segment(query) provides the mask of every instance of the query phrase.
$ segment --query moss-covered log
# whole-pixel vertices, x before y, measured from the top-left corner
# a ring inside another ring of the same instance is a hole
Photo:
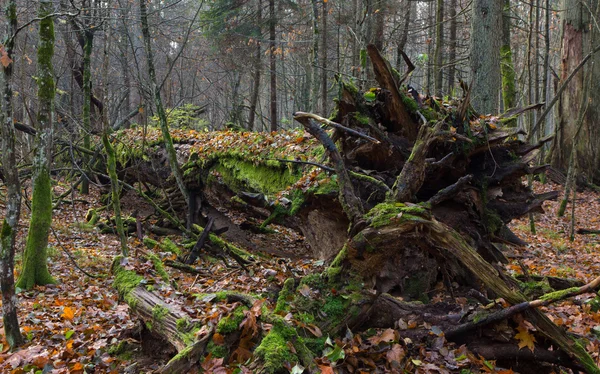
[[[126,268],[128,260],[126,257],[119,256],[113,261],[112,270],[114,277],[113,287],[118,290],[120,297],[126,301],[132,312],[142,323],[144,328],[154,337],[164,342],[172,345],[177,353],[161,373],[180,373],[188,371],[191,367],[199,362],[204,353],[204,349],[210,338],[209,334],[201,339],[197,340],[196,333],[202,328],[176,305],[166,303],[164,300],[144,286],[143,277]]]

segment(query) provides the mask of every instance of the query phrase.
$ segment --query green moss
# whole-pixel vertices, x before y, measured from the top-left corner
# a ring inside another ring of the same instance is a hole
[[[324,274],[328,281],[333,282],[341,274],[344,261],[346,258],[348,253],[348,249],[347,245],[345,245],[338,253],[328,268],[325,270]]]
[[[560,299],[566,295],[570,293],[579,291],[579,287],[573,287],[563,290],[555,291],[541,296],[540,299],[543,300],[556,300]]]
[[[341,320],[346,314],[349,303],[348,301],[340,296],[330,296],[326,298],[326,300],[321,311],[327,315],[328,320],[335,321]]]
[[[244,311],[248,310],[248,308],[244,306],[240,306],[235,309],[229,316],[222,318],[217,325],[216,331],[221,334],[229,334],[234,332],[238,330],[240,325],[244,319],[245,315]]]
[[[354,118],[361,124],[364,125],[368,125],[370,120],[369,116],[366,115],[359,112],[355,112],[354,114]]]
[[[266,373],[271,374],[277,373],[286,367],[286,365],[293,366],[298,361],[298,357],[290,349],[287,342],[292,342],[297,339],[297,336],[294,329],[284,327],[280,324],[275,324],[267,335],[263,339],[255,351],[255,355],[264,362],[263,368]]]
[[[294,295],[295,280],[292,278],[288,278],[284,283],[283,287],[279,294],[274,312],[279,314],[288,312],[290,308],[290,302]]]
[[[316,356],[321,356],[325,347],[325,343],[327,339],[326,335],[319,338],[304,338],[304,343],[309,350]]]
[[[94,209],[89,209],[86,214],[85,219],[88,224],[93,225],[94,225],[99,221],[100,217],[96,210]]]
[[[207,346],[207,351],[212,354],[213,357],[219,358],[223,358],[227,357],[229,353],[227,347],[223,345],[218,345],[216,344],[212,341],[210,341]]]
[[[183,332],[188,330],[189,326],[189,322],[187,318],[181,318],[177,320],[176,321],[176,326],[178,331]]]
[[[325,282],[320,273],[315,273],[314,274],[310,274],[302,278],[300,282],[300,286],[306,285],[312,288],[319,289],[323,288],[325,284]]]
[[[113,287],[118,291],[122,298],[126,298],[130,292],[142,282],[144,278],[133,271],[127,270],[123,268],[120,264],[120,262],[123,257],[118,255],[113,262],[112,271],[115,276],[113,283]]]
[[[354,82],[350,81],[344,81],[343,83],[342,81],[343,88],[347,91],[353,96],[354,96],[358,95],[359,89],[357,85]]]
[[[143,238],[143,243],[147,248],[152,249],[156,248],[158,246],[158,242],[156,240],[146,237]]]
[[[159,322],[163,321],[164,317],[168,315],[169,311],[166,307],[156,304],[152,310],[152,316],[155,321]]]
[[[15,286],[22,289],[30,289],[37,285],[57,284],[56,280],[51,276],[48,270],[47,261],[48,234],[52,220],[52,196],[51,181],[48,169],[45,166],[37,165],[38,169],[35,174],[33,181],[33,191],[31,213],[31,217],[26,244],[24,252],[22,271]]]
[[[169,362],[173,362],[178,361],[182,359],[187,357],[192,351],[193,350],[193,346],[191,345],[189,345],[183,349],[174,356]]]
[[[236,192],[249,190],[271,195],[284,190],[295,182],[302,176],[298,173],[292,173],[289,168],[281,166],[278,162],[274,164],[266,163],[256,164],[237,157],[222,157],[217,160],[214,170],[218,171],[227,186]]]
[[[409,220],[414,221],[419,221],[430,218],[430,211],[424,207],[420,206],[407,206],[401,203],[380,203],[373,208],[367,213],[366,217],[371,223],[371,227],[376,228],[388,225],[393,221],[405,221]]]
[[[155,270],[164,282],[168,282],[169,280],[169,276],[165,269],[161,259],[157,256],[153,254],[148,254],[149,259],[152,263]]]
[[[299,313],[295,316],[297,320],[305,324],[312,324],[315,322],[315,318],[313,314],[302,312],[303,313]]]
[[[166,236],[161,242],[159,245],[162,250],[168,252],[173,253],[177,255],[181,255],[181,249],[180,251],[179,246]]]
[[[542,295],[550,293],[554,291],[545,277],[544,279],[538,282],[519,282],[519,286],[522,292],[530,299],[535,299]]]

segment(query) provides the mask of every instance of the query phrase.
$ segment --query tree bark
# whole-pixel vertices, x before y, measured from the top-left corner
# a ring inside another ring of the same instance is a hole
[[[257,33],[255,42],[256,44],[256,52],[254,60],[254,66],[253,83],[252,92],[250,100],[250,104],[248,122],[248,130],[253,131],[255,127],[255,122],[258,99],[260,91],[260,84],[262,63],[261,44],[262,29],[261,25],[262,21],[262,0],[259,0],[257,7]]]
[[[510,0],[505,0],[502,16],[502,44],[500,52],[501,56],[502,91],[503,105],[504,112],[508,111],[516,106],[515,74],[513,61],[512,60],[511,37],[511,29]],[[512,127],[516,126],[516,121],[509,122]]]
[[[471,96],[473,108],[483,114],[496,113],[498,108],[498,96],[501,86],[499,61],[500,57],[500,38],[502,27],[501,23],[502,7],[502,2],[495,0],[474,0],[472,7],[471,34],[471,50],[470,54],[471,77],[473,84]]]
[[[277,62],[276,53],[276,23],[275,0],[269,0],[269,48],[270,70],[270,124],[270,131],[277,131],[278,127],[277,106],[277,81],[276,60]]]
[[[595,54],[591,59],[575,76],[561,96],[558,109],[559,115],[556,140],[551,158],[551,162],[554,167],[564,171],[568,169],[569,156],[573,147],[577,147],[577,152],[580,157],[578,168],[591,182],[600,183],[600,127],[596,125],[600,110],[597,105],[591,105],[585,114],[579,142],[573,144],[572,140],[577,129],[576,123],[572,120],[574,113],[578,113],[583,94],[584,78],[589,76],[589,99],[593,104],[600,101],[600,58]],[[561,80],[566,80],[571,71],[576,67],[586,54],[600,42],[600,33],[592,19],[597,19],[600,14],[598,3],[590,0],[582,2],[574,0],[564,0],[561,5],[566,9],[562,23]]]
[[[15,294],[14,272],[15,241],[18,230],[18,224],[20,216],[21,202],[21,191],[16,159],[15,136],[13,124],[13,70],[14,62],[10,60],[8,65],[2,65],[2,73],[0,77],[2,97],[0,108],[1,162],[1,169],[7,189],[6,205],[4,217],[1,224],[0,243],[0,288],[2,299],[2,315],[6,340],[11,347],[16,347],[22,345],[24,341],[20,331],[17,313],[17,298]],[[6,26],[6,36],[2,44],[7,57],[12,60],[14,44],[14,34],[17,27],[17,9],[15,0],[10,0],[5,8],[7,21]]]
[[[435,68],[435,95],[442,97],[443,95],[443,76],[442,71],[443,59],[444,37],[444,26],[443,22],[444,14],[444,0],[438,0],[436,10],[436,41],[434,54]]]

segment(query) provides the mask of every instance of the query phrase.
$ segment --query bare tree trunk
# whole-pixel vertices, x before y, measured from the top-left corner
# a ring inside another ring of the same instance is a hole
[[[448,75],[448,94],[453,96],[453,90],[455,85],[456,63],[457,35],[457,25],[456,14],[457,0],[451,0],[450,3],[449,16],[450,20],[449,41],[449,51],[448,58],[449,62]]]
[[[276,23],[275,4],[275,0],[269,0],[269,32],[270,38],[269,42],[270,48],[269,47],[270,53],[269,55],[270,59],[270,114],[271,120],[270,131],[277,131],[278,127],[277,106],[277,83],[276,60]]]
[[[443,20],[444,14],[444,0],[437,0],[436,19],[436,41],[434,54],[435,68],[435,94],[441,97],[443,94],[443,76],[442,72],[443,58],[444,34]]]
[[[498,97],[501,85],[500,78],[500,66],[498,62],[500,58],[500,38],[502,27],[501,23],[502,7],[502,2],[495,0],[474,0],[472,7],[473,11],[471,23],[471,51],[470,61],[473,85],[472,92],[472,104],[476,110],[484,114],[497,112],[498,106]]]
[[[258,99],[260,91],[261,66],[262,62],[261,49],[261,45],[260,41],[262,33],[262,0],[258,0],[257,13],[257,20],[258,34],[256,40],[256,52],[254,61],[253,87],[250,101],[250,105],[248,123],[248,130],[253,131],[255,126],[255,121]]]
[[[328,116],[328,103],[327,88],[328,84],[327,63],[328,56],[327,55],[327,50],[328,46],[327,39],[328,34],[327,31],[327,18],[328,13],[327,6],[327,2],[324,0],[323,5],[322,20],[322,32],[321,30],[322,37],[321,68],[322,66],[321,79],[321,107],[323,115]]]
[[[3,43],[5,56],[9,58],[9,64],[2,66],[1,84],[2,98],[0,113],[1,155],[1,169],[7,189],[6,208],[3,220],[1,224],[0,241],[0,288],[2,299],[2,312],[4,329],[6,340],[11,347],[16,347],[23,344],[24,340],[20,332],[17,311],[17,299],[15,294],[14,275],[15,240],[18,230],[18,224],[20,216],[21,200],[20,182],[16,162],[15,135],[13,124],[13,91],[12,87],[13,81],[13,66],[12,55],[14,44],[14,34],[17,27],[17,13],[15,0],[10,0],[5,9],[7,21],[6,28],[6,37]]]
[[[317,111],[319,80],[318,78],[319,74],[319,37],[318,13],[319,15],[318,6],[318,0],[311,0],[312,10],[312,45],[310,66],[308,70],[308,78],[307,87],[309,96],[308,101],[308,107],[310,110]]]

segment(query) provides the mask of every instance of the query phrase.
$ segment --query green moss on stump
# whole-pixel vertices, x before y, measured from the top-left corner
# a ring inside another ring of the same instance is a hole
[[[430,213],[427,208],[420,206],[407,206],[401,203],[380,203],[373,208],[366,214],[366,218],[371,222],[371,227],[376,228],[389,225],[394,221],[420,221],[430,218]]]

